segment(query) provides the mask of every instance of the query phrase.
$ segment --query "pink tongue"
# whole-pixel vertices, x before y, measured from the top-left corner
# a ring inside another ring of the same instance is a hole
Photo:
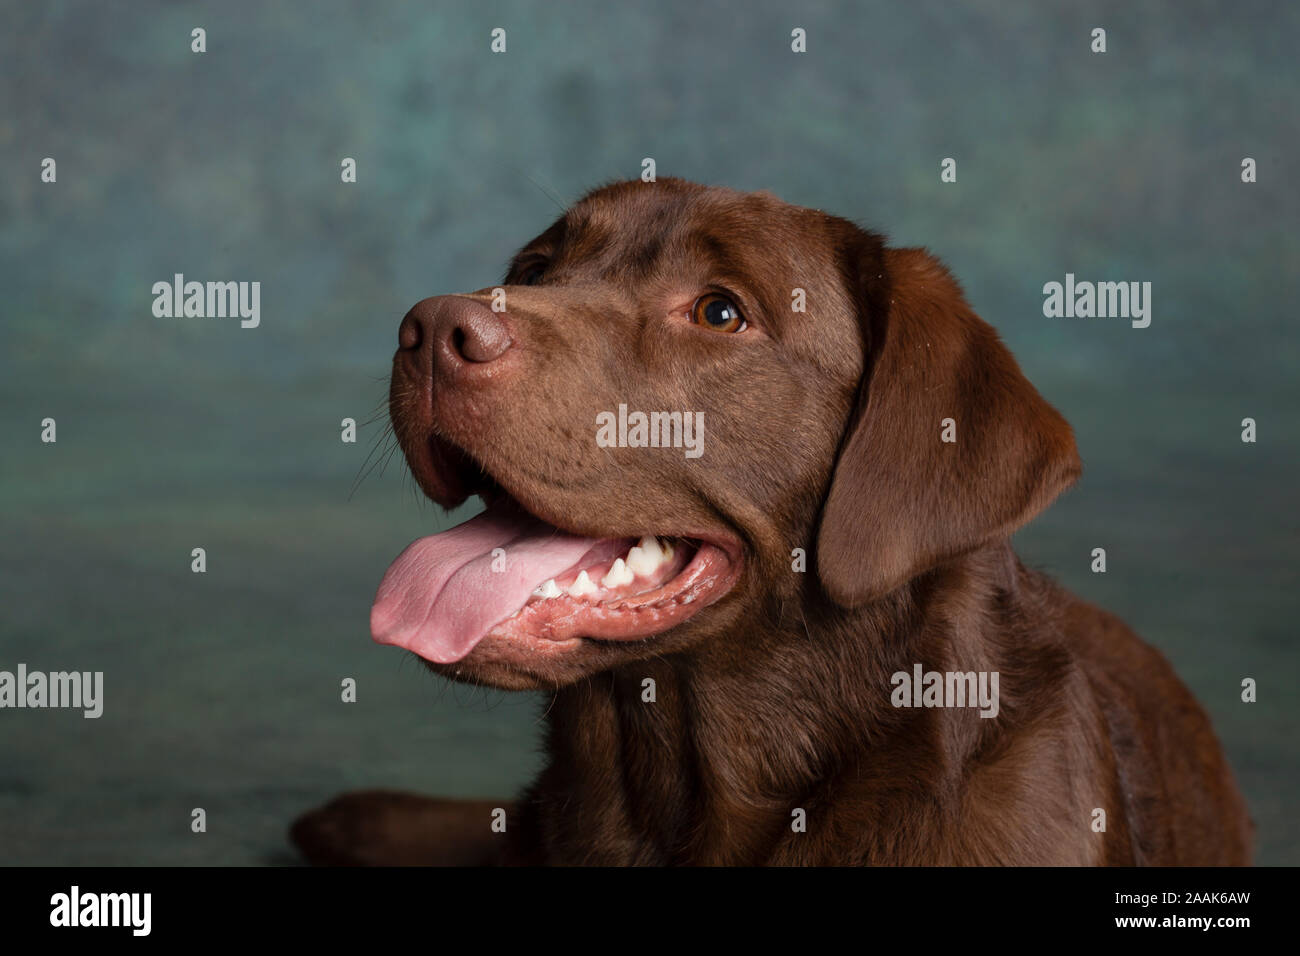
[[[599,541],[565,533],[506,504],[494,507],[446,532],[416,540],[391,564],[380,585],[371,611],[371,631],[376,642],[398,645],[436,663],[451,663],[465,657],[493,626],[511,615],[525,603],[535,587],[575,565]],[[492,553],[498,547],[505,555],[496,561]]]

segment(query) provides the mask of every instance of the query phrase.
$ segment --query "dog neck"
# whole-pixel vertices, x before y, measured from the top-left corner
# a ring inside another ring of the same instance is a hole
[[[1024,601],[1027,574],[1005,542],[967,555],[864,608],[848,611],[817,602],[817,612],[792,619],[774,609],[766,626],[748,624],[697,649],[638,663],[561,690],[548,709],[551,762],[525,802],[535,811],[546,857],[589,863],[756,863],[815,850],[816,840],[799,841],[799,814],[831,813],[834,792],[851,787],[861,814],[873,789],[896,794],[902,781],[931,799],[996,728],[970,711],[894,706],[892,675],[916,671],[989,673],[1006,667],[998,648],[1014,646],[1032,616]],[[928,767],[933,780],[915,781],[916,767]],[[1015,710],[1004,698],[1002,727]]]

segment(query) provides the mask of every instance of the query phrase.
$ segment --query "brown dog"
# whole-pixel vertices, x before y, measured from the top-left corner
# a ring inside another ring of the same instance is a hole
[[[992,328],[974,314],[944,267],[922,249],[891,249],[845,220],[757,195],[664,180],[613,185],[590,194],[516,256],[502,289],[423,300],[402,320],[392,379],[391,418],[412,472],[430,497],[449,508],[478,493],[488,510],[456,529],[412,543],[384,577],[371,617],[375,639],[414,651],[446,677],[499,687],[548,689],[548,767],[518,803],[443,801],[381,791],[348,795],[296,822],[292,836],[310,861],[336,863],[497,862],[611,864],[1248,864],[1252,824],[1206,716],[1163,658],[1114,617],[1079,600],[1018,562],[1007,539],[1075,480],[1081,470],[1070,427],[1026,380]],[[505,834],[493,829],[494,807],[504,807]]]

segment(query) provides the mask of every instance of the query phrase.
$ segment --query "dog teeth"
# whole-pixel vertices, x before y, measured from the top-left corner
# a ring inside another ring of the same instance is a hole
[[[531,594],[542,599],[549,599],[558,597],[563,593],[558,586],[553,578],[548,580],[538,587]]]
[[[651,573],[658,564],[657,560],[642,548],[638,546],[633,546],[626,556],[626,566],[633,574],[645,576]]]
[[[601,580],[601,585],[606,588],[613,588],[622,586],[632,583],[634,579],[634,575],[622,558],[617,558],[607,573]]]
[[[584,597],[597,593],[599,589],[594,582],[592,582],[586,570],[582,570],[575,580],[566,591],[570,596],[577,597]]]
[[[635,574],[648,577],[660,564],[662,553],[655,538],[647,536],[641,539],[637,546],[632,547],[628,553],[626,563],[627,567]]]
[[[663,563],[671,559],[672,553],[671,545],[666,542],[662,545],[656,537],[650,536],[644,536],[629,552],[627,556],[626,565],[635,575],[646,577],[653,575]]]
[[[583,570],[567,588],[561,589],[553,577],[532,590],[532,597],[542,600],[547,600],[566,595],[576,598],[589,598],[599,594],[602,589],[615,589],[634,583],[637,577],[651,577],[667,562],[671,560],[673,553],[672,545],[653,536],[644,536],[625,556],[616,559],[597,585],[588,570]]]

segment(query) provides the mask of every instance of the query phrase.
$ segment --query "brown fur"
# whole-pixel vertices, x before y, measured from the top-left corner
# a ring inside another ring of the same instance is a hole
[[[1080,468],[1071,429],[1026,380],[994,331],[973,313],[946,269],[922,249],[893,249],[849,222],[770,197],[665,181],[617,184],[591,194],[521,252],[507,276],[509,350],[484,372],[444,367],[426,348],[398,350],[393,377],[393,422],[417,480],[435,486],[426,443],[433,433],[465,450],[532,512],[570,531],[599,536],[707,532],[734,538],[742,556],[739,580],[725,598],[669,632],[632,644],[585,642],[580,653],[551,658],[485,643],[459,664],[433,666],[450,677],[508,688],[548,688],[546,769],[510,811],[506,836],[490,832],[490,806],[379,792],[351,794],[299,820],[293,838],[313,862],[500,862],[578,864],[1248,864],[1252,825],[1207,717],[1162,657],[1113,616],[1082,602],[1018,561],[1007,539],[1075,480]],[[675,449],[599,449],[591,438],[593,414],[623,403],[634,409],[702,409],[708,426],[705,456],[690,461]],[[889,677],[918,663],[937,671],[999,671],[1002,709],[990,720],[971,709],[894,708]],[[757,330],[731,337],[681,322],[674,311],[712,286],[730,291]],[[807,549],[810,573],[791,571],[793,548]],[[807,290],[807,313],[791,312],[792,288]],[[943,418],[955,419],[957,443],[939,441]],[[644,678],[656,680],[657,703],[641,702]],[[516,284],[539,262],[546,268],[536,285]],[[1106,810],[1106,832],[1092,831],[1094,807]],[[794,809],[806,811],[807,832],[791,830]],[[490,289],[466,297],[489,303]]]

